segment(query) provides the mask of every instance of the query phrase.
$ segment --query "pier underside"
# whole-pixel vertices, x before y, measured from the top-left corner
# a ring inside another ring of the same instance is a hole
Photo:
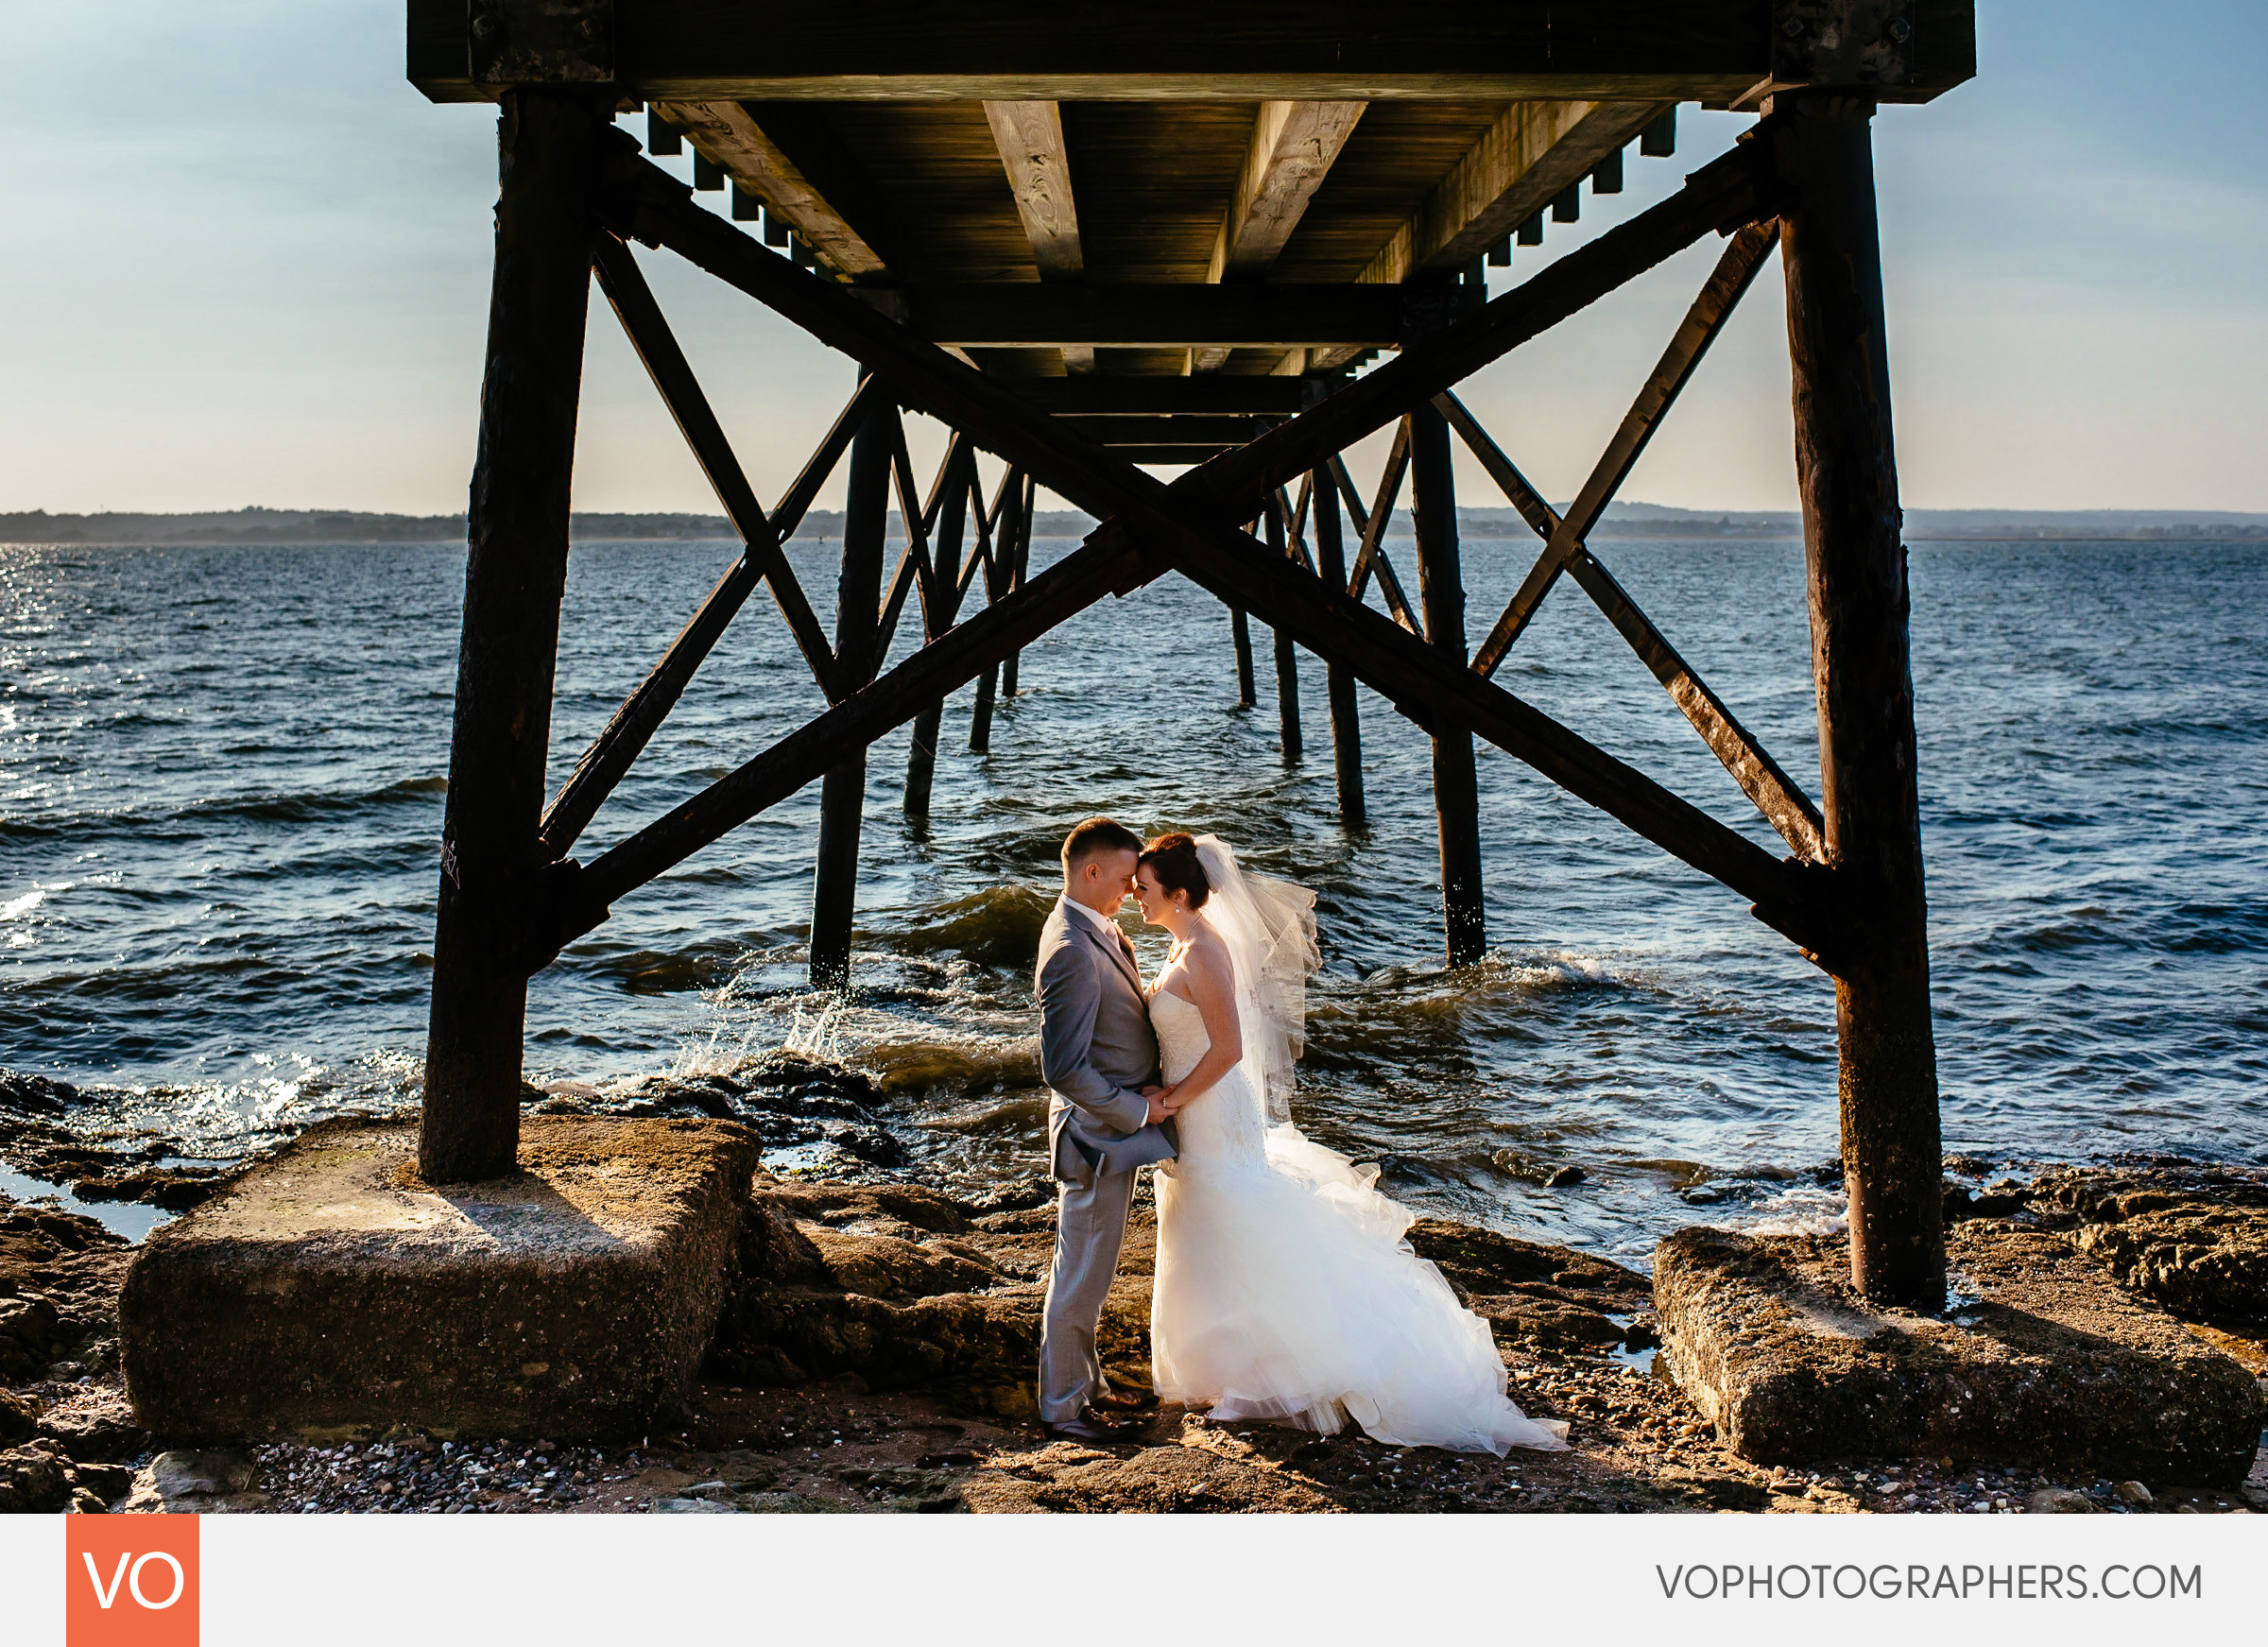
[[[643,885],[814,781],[822,784],[810,962],[821,985],[847,978],[868,748],[911,723],[905,809],[926,814],[945,696],[975,685],[974,748],[1031,643],[1094,602],[1177,571],[1228,608],[1248,701],[1251,622],[1270,628],[1287,759],[1297,760],[1298,651],[1324,663],[1342,817],[1364,819],[1357,679],[1433,740],[1448,959],[1475,961],[1487,944],[1472,740],[1504,750],[1730,889],[1835,980],[1854,1282],[1865,1297],[1928,1309],[1943,1298],[1944,1246],[1907,631],[1869,128],[1878,102],[1924,101],[1973,72],[1970,8],[1939,0],[1630,0],[1583,10],[1519,3],[1437,25],[1352,9],[859,6],[792,16],[665,0],[414,0],[410,77],[434,98],[499,101],[502,192],[438,921],[421,1169],[436,1184],[507,1172],[517,1143],[525,980]],[[1745,729],[1586,542],[1736,304],[1778,249],[1786,284],[1824,769],[1816,800]],[[745,551],[550,800],[543,794],[582,342],[593,276],[745,541]],[[1716,264],[1574,502],[1555,510],[1456,398],[1462,381],[1692,245],[1718,245]],[[860,363],[860,386],[787,494],[766,509],[747,483],[640,266],[656,253],[685,258]],[[1496,684],[1501,663],[1563,575],[1624,635],[1785,846],[1770,853]],[[832,705],[825,713],[587,863],[573,849],[722,633],[762,584]],[[1481,270],[1509,265],[1638,165],[1673,153],[1679,102],[1755,111],[1757,125],[1663,200],[1490,299]],[[1508,608],[1468,628],[1450,456],[1460,442],[1537,533],[1538,558]],[[823,627],[781,549],[839,465],[849,496],[833,633]],[[1026,552],[1041,487],[1103,523],[1074,552],[1035,575]],[[901,420],[910,409],[954,431],[934,478],[914,474]],[[1390,429],[1384,474],[1366,494],[1341,454]],[[1399,504],[1414,511],[1415,564],[1394,566],[1385,532]],[[885,672],[892,634],[908,622],[925,643]],[[648,159],[693,150],[692,187]],[[893,499],[906,542],[885,564]],[[643,108],[643,146],[613,120]],[[988,493],[976,454],[1007,466]]]

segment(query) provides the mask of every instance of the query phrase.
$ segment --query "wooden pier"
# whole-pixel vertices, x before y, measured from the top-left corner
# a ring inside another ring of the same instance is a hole
[[[409,0],[408,77],[434,100],[498,103],[501,190],[442,866],[421,1168],[437,1184],[498,1175],[516,1158],[526,981],[625,897],[782,799],[820,783],[810,968],[823,986],[847,979],[871,744],[911,722],[904,812],[926,816],[947,696],[975,686],[970,748],[981,754],[1022,649],[1089,605],[1177,571],[1228,608],[1241,700],[1255,695],[1249,623],[1270,630],[1284,759],[1299,762],[1300,650],[1322,661],[1341,818],[1366,815],[1354,681],[1366,683],[1433,743],[1447,958],[1466,965],[1487,947],[1474,739],[1521,760],[1738,895],[1835,981],[1853,1277],[1869,1298],[1929,1307],[1944,1295],[1938,1130],[1907,626],[1870,140],[1877,104],[1926,102],[1974,73],[1974,9],[1964,0],[1521,0],[1424,11],[1363,5],[879,0],[800,9],[645,0]],[[1585,540],[1775,247],[1785,281],[1823,766],[1816,803],[1739,723]],[[583,340],[594,277],[745,542],[746,549],[546,805],[543,792]],[[1459,383],[1692,245],[1721,242],[1719,261],[1572,505],[1555,512],[1454,396]],[[855,390],[798,479],[767,511],[749,486],[640,269],[657,254],[687,259],[856,362]],[[1786,846],[1769,852],[1494,683],[1495,672],[1564,574],[1624,635]],[[830,709],[586,864],[573,848],[729,624],[763,584]],[[1741,143],[1697,162],[1669,197],[1490,299],[1483,281],[1641,166],[1673,154],[1679,104],[1753,112]],[[1451,458],[1461,442],[1540,540],[1534,567],[1503,614],[1467,612]],[[823,484],[847,461],[848,504],[832,639],[781,552]],[[1033,498],[1043,486],[1103,522],[1074,553],[1028,574]],[[954,431],[926,491],[907,460],[905,410]],[[1384,474],[1366,498],[1340,454],[1390,428]],[[1415,601],[1385,542],[1405,488],[1416,524]],[[923,644],[885,673],[891,636],[910,617]],[[978,451],[1008,466],[990,499],[978,485]],[[693,151],[692,185],[648,159]],[[893,499],[907,542],[885,566]]]

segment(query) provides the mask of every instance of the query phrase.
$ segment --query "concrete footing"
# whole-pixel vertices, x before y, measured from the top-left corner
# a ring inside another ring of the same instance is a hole
[[[274,1433],[379,1432],[399,1424],[435,1432],[584,1436],[637,1430],[690,1389],[735,1271],[739,1227],[757,1151],[746,1129],[717,1122],[527,1117],[524,1119],[519,1173],[491,1182],[431,1187],[418,1179],[416,1124],[335,1123],[314,1129],[215,1201],[154,1235],[129,1269],[120,1305],[122,1367],[138,1422],[167,1440]]]
[[[2054,1234],[1988,1220],[1956,1226],[1950,1256],[1957,1307],[1941,1317],[1872,1307],[1849,1290],[1847,1255],[1841,1239],[1686,1229],[1662,1242],[1656,1256],[1655,1295],[1663,1338],[1661,1364],[1740,1456],[1766,1465],[1831,1458],[1932,1458],[2028,1466],[2174,1484],[2228,1485],[2242,1482],[2254,1459],[2268,1409],[2251,1374],[2163,1312],[2125,1294],[2104,1269]]]

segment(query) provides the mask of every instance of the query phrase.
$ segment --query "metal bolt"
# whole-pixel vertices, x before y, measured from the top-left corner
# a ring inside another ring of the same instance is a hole
[[[481,12],[472,18],[471,27],[474,38],[486,42],[494,40],[504,32],[503,19],[494,12]]]
[[[576,37],[587,43],[593,43],[599,40],[605,31],[605,24],[596,14],[586,14],[576,25]]]
[[[1902,44],[1912,34],[1912,24],[1905,17],[1893,17],[1886,26],[1886,33],[1892,42]]]
[[[1808,31],[1808,22],[1800,16],[1790,15],[1781,26],[1781,33],[1791,40],[1801,38]]]

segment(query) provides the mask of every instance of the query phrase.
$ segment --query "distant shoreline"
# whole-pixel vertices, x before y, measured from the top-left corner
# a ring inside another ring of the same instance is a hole
[[[463,543],[467,526],[463,515],[419,516],[340,510],[253,509],[177,513],[50,514],[43,510],[0,514],[0,544],[139,546]],[[1908,509],[1905,535],[1913,541],[2036,542],[2268,542],[2268,515],[2221,511],[2056,511]],[[1614,506],[1589,536],[1591,540],[1788,540],[1801,538],[1800,518],[1793,511],[1709,512],[1635,503]],[[572,540],[590,543],[734,539],[732,528],[723,517],[686,513],[577,513],[571,518]],[[1474,538],[1532,537],[1528,524],[1509,507],[1459,509],[1460,535]],[[1083,538],[1095,523],[1082,513],[1054,512],[1036,517],[1036,537]],[[805,516],[798,536],[807,540],[839,537],[842,514],[816,509]],[[1393,537],[1407,535],[1406,511],[1399,511]]]

